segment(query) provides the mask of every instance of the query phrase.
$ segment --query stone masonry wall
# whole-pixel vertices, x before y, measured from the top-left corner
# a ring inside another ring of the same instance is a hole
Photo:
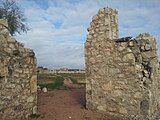
[[[30,49],[26,48],[24,48],[23,44],[17,42],[14,38],[10,36],[7,29],[6,30],[7,24],[6,20],[0,20],[0,120],[22,120],[29,119],[29,115],[34,114],[35,114],[37,110],[37,105],[36,107],[37,101],[37,87],[36,64],[36,60],[34,52]]]
[[[156,41],[152,36],[147,33],[141,34],[137,37],[133,39],[130,37],[122,38],[118,39],[118,20],[117,16],[118,12],[116,10],[109,8],[100,9],[97,15],[93,17],[90,28],[88,28],[89,33],[85,45],[85,50],[86,72],[86,108],[98,110],[112,115],[129,117],[128,119],[144,120],[151,119],[155,120],[157,110],[160,104],[160,87],[159,76],[158,72],[159,66],[158,58],[157,54]]]

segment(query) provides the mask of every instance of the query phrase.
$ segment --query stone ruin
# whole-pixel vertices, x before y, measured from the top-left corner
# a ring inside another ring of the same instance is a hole
[[[34,52],[30,49],[26,48],[24,48],[24,45],[18,42],[12,37],[9,34],[8,30],[6,29],[8,26],[6,21],[1,19],[0,20],[0,120],[20,120],[29,119],[30,114],[36,114],[37,110],[37,105],[36,107],[37,101],[37,86],[36,65],[36,60]]]
[[[116,116],[126,117],[128,119],[143,120],[152,119],[154,120],[160,104],[160,83],[158,71],[159,69],[159,64],[158,60],[156,42],[155,38],[147,33],[140,34],[138,37],[132,39],[131,37],[121,38],[118,37],[118,11],[110,8],[103,8],[98,11],[98,14],[93,17],[92,21],[88,30],[89,33],[85,45],[85,50],[86,72],[86,107],[90,109],[94,109],[100,111],[102,111],[111,115]]]

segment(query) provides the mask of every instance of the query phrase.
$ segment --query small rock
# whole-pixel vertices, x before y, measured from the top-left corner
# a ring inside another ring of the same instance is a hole
[[[123,46],[118,46],[117,50],[118,48],[118,51],[122,51],[126,48]]]
[[[116,97],[121,96],[122,96],[122,91],[120,90],[114,90],[112,95]]]
[[[33,115],[34,114],[37,114],[37,106],[34,106],[32,110]]]
[[[96,62],[94,58],[92,58],[94,57],[90,58],[90,63],[94,64]]]
[[[32,103],[34,100],[34,96],[32,95],[29,97],[28,97],[27,101],[28,103]]]
[[[32,49],[31,51],[30,49],[29,53],[29,57],[34,57],[35,55],[35,54]]]
[[[143,52],[145,50],[145,46],[141,46],[140,48]]]
[[[124,108],[120,108],[119,111],[121,114],[127,114],[127,110],[123,107]]]
[[[147,51],[151,49],[151,45],[149,44],[145,44],[145,50],[147,50]]]
[[[105,106],[106,108],[105,104],[104,106],[99,106],[96,108],[100,111],[106,111]]]
[[[132,53],[132,50],[129,48],[126,49],[128,53]]]
[[[141,92],[137,92],[134,94],[134,98],[139,99],[143,98],[142,97],[142,93]]]
[[[149,74],[147,70],[144,70],[143,72],[145,77],[149,77]]]
[[[136,75],[139,79],[143,78],[143,76],[142,72],[137,73]]]
[[[136,64],[135,67],[136,71],[141,71],[142,68],[140,64]]]
[[[16,87],[16,85],[14,84],[8,83],[7,85],[6,83],[6,88],[12,89]]]
[[[123,58],[122,57],[123,61],[128,62],[128,61],[133,62],[135,62],[135,57],[133,53],[130,53],[126,54]]]
[[[92,20],[98,20],[98,15],[94,15],[96,16],[93,16]]]
[[[31,78],[30,83],[31,91],[32,93],[37,92],[37,75],[33,75]]]
[[[99,9],[98,13],[101,14],[99,13],[104,13],[105,11],[104,7],[103,9],[102,7],[101,9]]]
[[[110,91],[114,88],[113,87],[111,80],[110,82],[107,83],[109,84],[104,84],[102,85],[102,89],[105,91]]]
[[[133,47],[134,45],[133,41],[130,41],[128,44],[128,46]]]
[[[47,92],[47,88],[45,87],[41,90],[46,93]]]
[[[21,52],[17,49],[14,49],[13,51],[13,55],[18,56],[20,53]]]

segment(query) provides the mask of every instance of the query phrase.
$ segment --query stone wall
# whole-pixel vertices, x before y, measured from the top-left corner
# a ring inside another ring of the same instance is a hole
[[[36,107],[37,101],[37,87],[36,64],[36,60],[34,52],[30,49],[26,48],[24,48],[23,44],[17,42],[14,38],[9,35],[7,28],[7,22],[4,20],[0,20],[0,120],[20,120],[29,119],[29,115],[34,114],[35,114],[37,110],[37,105]]]
[[[100,9],[97,15],[93,17],[90,28],[88,28],[89,33],[85,45],[85,50],[86,72],[86,108],[98,110],[113,115],[129,117],[128,119],[135,119],[139,120],[141,119],[145,120],[149,119],[153,119],[155,120],[156,112],[160,103],[160,89],[159,76],[158,72],[159,66],[157,53],[156,42],[155,38],[147,33],[141,34],[137,37],[133,39],[130,37],[122,38],[118,39],[118,23],[117,16],[118,12],[110,8],[104,8]]]

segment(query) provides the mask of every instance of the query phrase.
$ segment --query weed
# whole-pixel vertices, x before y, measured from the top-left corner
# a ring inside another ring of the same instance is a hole
[[[69,77],[70,79],[73,83],[73,84],[77,84],[78,83],[77,80],[71,77]]]
[[[40,114],[31,114],[30,117],[32,119],[36,119],[40,117]]]
[[[63,83],[64,79],[64,78],[60,76],[57,76],[54,82],[53,80],[53,83],[49,83],[41,84],[38,85],[42,88],[46,87],[48,89],[52,90],[57,89],[61,87],[63,87],[64,81]]]

